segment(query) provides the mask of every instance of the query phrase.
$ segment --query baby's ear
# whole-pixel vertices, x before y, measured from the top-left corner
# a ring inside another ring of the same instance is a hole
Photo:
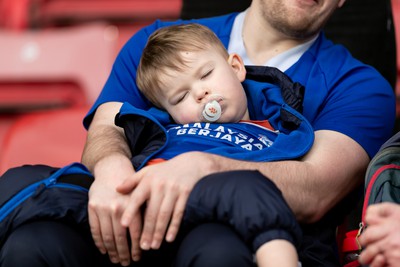
[[[242,59],[238,54],[234,53],[233,53],[229,55],[228,62],[231,66],[241,83],[242,82],[245,80],[246,75],[246,71],[244,63]]]

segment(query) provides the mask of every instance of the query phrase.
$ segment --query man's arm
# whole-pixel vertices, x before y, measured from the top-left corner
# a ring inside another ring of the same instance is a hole
[[[90,171],[94,172],[97,163],[104,158],[112,154],[120,154],[129,158],[131,154],[122,129],[114,125],[114,120],[115,116],[119,111],[123,103],[115,102],[109,102],[99,106],[95,113],[95,114],[88,130],[88,135],[82,157],[82,162]]]
[[[315,141],[312,148],[306,156],[299,161],[289,161],[262,163],[242,162],[233,162],[229,163],[231,160],[225,158],[216,160],[218,169],[223,170],[230,165],[235,167],[235,169],[257,169],[270,179],[274,181],[281,190],[286,200],[296,215],[297,219],[301,222],[309,223],[317,221],[328,211],[349,193],[362,183],[366,167],[370,159],[365,151],[360,145],[350,138],[340,133],[332,131],[317,131],[315,134]]]
[[[126,181],[117,189],[121,192],[129,192],[136,187],[131,194],[129,203],[122,217],[123,224],[128,226],[131,221],[131,215],[137,213],[142,203],[147,203],[142,235],[140,241],[143,249],[158,248],[168,226],[166,237],[168,241],[172,241],[178,230],[188,195],[195,183],[203,177],[212,173],[233,170],[258,170],[277,184],[299,221],[305,223],[311,223],[317,221],[346,195],[362,183],[365,170],[369,160],[366,152],[360,145],[350,138],[340,133],[332,131],[316,131],[315,136],[315,142],[309,153],[302,160],[297,160],[270,162],[252,162],[235,160],[212,154],[197,152],[188,152],[162,163],[144,168],[135,174],[133,179]],[[153,196],[158,196],[157,201],[147,201]],[[137,180],[142,181],[138,186]]]
[[[96,112],[88,131],[88,136],[82,157],[82,163],[88,167],[94,175],[95,179],[89,191],[89,199],[88,210],[92,236],[96,245],[103,254],[108,253],[110,258],[113,263],[120,263],[124,266],[129,265],[131,256],[135,259],[139,259],[140,253],[138,242],[133,241],[139,238],[141,223],[135,225],[136,228],[129,229],[132,240],[132,247],[130,253],[127,238],[127,229],[120,224],[120,218],[125,207],[129,200],[129,195],[122,195],[116,191],[116,187],[126,179],[132,176],[135,172],[130,161],[130,150],[127,144],[124,133],[122,129],[114,125],[114,119],[122,104],[117,102],[110,102],[99,106]]]

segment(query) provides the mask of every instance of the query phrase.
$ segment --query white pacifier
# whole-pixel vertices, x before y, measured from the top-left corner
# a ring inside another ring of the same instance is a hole
[[[222,112],[221,107],[218,101],[216,100],[212,100],[206,104],[202,112],[202,114],[205,120],[209,122],[213,122],[217,121],[220,117]]]

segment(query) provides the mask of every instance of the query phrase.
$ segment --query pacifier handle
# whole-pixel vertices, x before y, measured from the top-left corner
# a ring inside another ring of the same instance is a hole
[[[221,107],[218,101],[216,100],[214,100],[207,103],[204,108],[202,114],[205,120],[209,122],[213,122],[217,121],[220,117],[222,112]]]

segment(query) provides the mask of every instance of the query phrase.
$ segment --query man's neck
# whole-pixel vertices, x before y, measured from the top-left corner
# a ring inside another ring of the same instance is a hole
[[[254,12],[259,12],[255,9],[250,8],[246,11],[242,33],[242,36],[248,58],[256,65],[262,65],[274,57],[292,48],[307,42],[310,39],[304,40],[300,40],[288,38],[287,36],[277,31],[264,21],[256,20],[262,16],[257,16],[251,13]]]

